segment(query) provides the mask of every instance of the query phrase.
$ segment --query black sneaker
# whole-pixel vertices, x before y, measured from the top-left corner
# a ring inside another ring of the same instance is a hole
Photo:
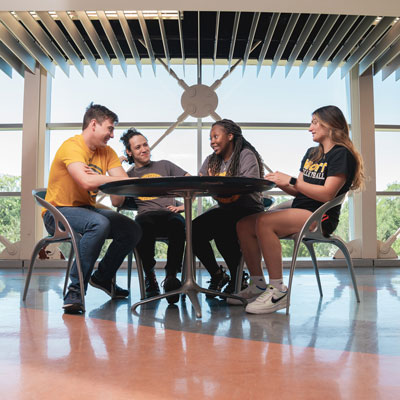
[[[64,298],[64,302],[63,307],[65,313],[74,314],[79,314],[84,312],[80,291],[74,288],[70,288]]]
[[[231,279],[228,284],[223,291],[223,293],[232,294],[235,292],[235,281]],[[248,280],[249,276],[247,272],[243,271],[241,286],[240,292],[248,287]],[[226,297],[220,297],[225,300],[226,300]]]
[[[180,281],[176,276],[170,275],[165,278],[165,279],[162,284],[165,293],[178,289],[182,286]],[[178,302],[179,300],[180,295],[179,294],[175,294],[171,296],[166,297],[169,304],[173,304]]]
[[[125,298],[129,296],[129,290],[124,289],[115,284],[114,289],[114,294],[112,294],[112,281],[102,281],[96,277],[95,272],[91,277],[89,281],[90,285],[103,291],[109,295],[111,297],[115,299],[121,299]]]
[[[146,298],[152,297],[160,294],[160,291],[156,276],[154,272],[152,272],[145,276],[145,292]]]
[[[229,275],[227,275],[221,265],[218,270],[211,278],[210,283],[208,287],[208,289],[218,291],[220,292],[225,285],[229,282]],[[210,294],[206,294],[207,299],[208,298],[213,298],[217,296]]]

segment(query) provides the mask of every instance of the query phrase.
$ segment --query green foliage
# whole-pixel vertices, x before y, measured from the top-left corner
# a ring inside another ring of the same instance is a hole
[[[16,242],[20,240],[20,215],[21,201],[20,197],[14,197],[8,196],[6,197],[0,197],[0,235],[4,236],[11,242]],[[9,192],[20,191],[20,186],[21,178],[17,176],[5,175],[0,175],[0,192]],[[0,244],[0,252],[4,249],[4,245]]]
[[[400,196],[382,196],[377,198],[377,236],[378,240],[385,241],[400,228]],[[396,182],[387,187],[386,191],[400,191],[400,183]],[[397,254],[400,254],[400,237],[396,242],[392,244],[392,248],[394,249]]]

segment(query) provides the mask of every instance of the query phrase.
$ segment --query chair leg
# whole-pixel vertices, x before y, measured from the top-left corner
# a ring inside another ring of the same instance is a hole
[[[66,273],[64,285],[63,294],[65,296],[68,283],[69,277],[74,255],[74,248],[71,241],[71,247],[69,256],[68,260]]]
[[[145,294],[145,282],[143,268],[142,262],[140,257],[136,249],[134,251],[137,269],[139,284],[141,300],[145,299],[146,295]]]
[[[334,240],[334,244],[341,250],[346,260],[347,265],[349,272],[350,273],[356,297],[358,303],[360,303],[358,288],[357,284],[353,265],[351,257],[349,252],[345,244],[340,240],[336,238]]]
[[[298,237],[294,242],[294,247],[293,251],[292,258],[289,275],[288,289],[287,298],[287,302],[286,313],[288,316],[290,307],[291,293],[293,277],[297,259],[297,257],[302,238]]]
[[[43,238],[36,244],[32,253],[30,264],[28,271],[28,274],[26,278],[23,296],[23,301],[27,300],[26,299],[27,293],[29,286],[34,265],[37,257],[39,253],[42,248],[47,242],[46,238]]]
[[[323,293],[321,284],[319,271],[316,257],[313,245],[314,244],[310,241],[303,241],[303,242],[307,248],[311,256],[312,261],[319,289],[320,297],[323,297]]]
[[[242,278],[243,274],[244,264],[244,258],[242,254],[237,270],[235,286],[235,292],[237,295],[241,289]]]
[[[131,284],[131,279],[132,265],[133,255],[133,251],[130,251],[128,255],[128,263],[127,267],[128,271],[127,270],[127,275],[128,283],[127,281],[128,290],[130,290]]]

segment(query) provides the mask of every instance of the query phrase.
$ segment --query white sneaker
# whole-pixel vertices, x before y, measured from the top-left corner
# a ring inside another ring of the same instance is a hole
[[[243,298],[247,300],[248,303],[250,303],[256,299],[261,294],[267,289],[265,288],[261,288],[255,283],[253,283],[250,278],[250,282],[248,286],[248,287],[242,290],[238,293],[236,295]],[[228,304],[233,305],[243,305],[243,303],[239,300],[231,298],[227,298],[226,300]]]
[[[245,311],[252,314],[259,314],[272,313],[276,311],[287,307],[287,287],[283,285],[283,289],[282,291],[270,285],[268,285],[266,290],[252,302],[246,306]]]

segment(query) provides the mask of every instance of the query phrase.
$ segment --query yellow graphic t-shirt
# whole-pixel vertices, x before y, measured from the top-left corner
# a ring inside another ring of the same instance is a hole
[[[114,150],[110,146],[93,151],[88,148],[83,139],[83,135],[79,134],[67,139],[58,150],[51,165],[46,200],[56,207],[65,206],[78,206],[89,205],[94,206],[96,199],[97,191],[94,192],[88,191],[78,186],[68,172],[67,167],[74,162],[81,162],[87,164],[92,170],[101,175],[105,175],[108,170],[121,166],[120,160]]]

